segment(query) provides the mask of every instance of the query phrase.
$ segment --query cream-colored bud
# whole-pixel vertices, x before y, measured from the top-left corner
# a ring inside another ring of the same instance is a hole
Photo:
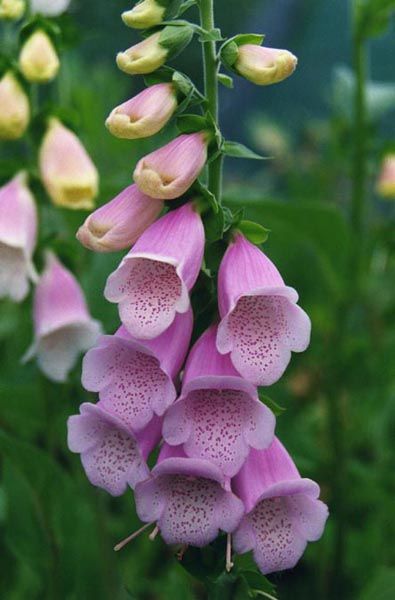
[[[19,67],[24,76],[29,82],[36,83],[47,83],[55,78],[59,70],[60,64],[58,56],[51,40],[47,34],[41,30],[36,30],[27,40],[23,46],[19,58]]]
[[[133,9],[127,11],[122,14],[122,19],[127,26],[138,29],[144,29],[152,27],[161,23],[164,17],[166,9],[165,6],[159,4],[154,0],[143,0],[135,5]]]
[[[23,15],[25,11],[26,7],[24,0],[0,0],[0,19],[4,19],[15,20],[20,19]]]
[[[28,99],[21,85],[10,70],[3,75],[0,81],[0,139],[5,140],[13,140],[21,138],[24,134],[28,126],[30,119],[30,108]]]
[[[116,60],[118,67],[123,71],[131,75],[138,74],[147,74],[152,72],[161,67],[166,61],[168,53],[167,49],[160,45],[159,41],[161,32],[157,32],[136,45],[123,52],[118,53]]]
[[[257,85],[268,85],[278,83],[290,76],[295,70],[297,63],[297,59],[290,51],[263,47],[253,44],[246,44],[240,46],[238,50],[238,56],[234,65],[236,72]]]

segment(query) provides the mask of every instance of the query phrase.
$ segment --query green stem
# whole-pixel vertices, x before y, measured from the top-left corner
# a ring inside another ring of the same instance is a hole
[[[355,236],[355,247],[354,258],[352,267],[353,279],[359,285],[361,266],[363,255],[363,238],[365,226],[366,200],[367,165],[367,125],[366,92],[367,70],[367,50],[365,40],[356,32],[353,42],[353,61],[356,84],[355,88],[354,107],[354,126],[353,137],[354,141],[353,164],[353,172],[352,176],[353,182],[352,192],[351,221]]]
[[[205,95],[207,99],[208,109],[217,124],[219,111],[218,108],[218,62],[216,48],[216,43],[212,41],[202,43],[203,49],[204,79],[205,89]],[[209,189],[215,196],[219,202],[221,201],[222,189],[222,155],[221,155],[211,162],[208,168],[208,185]],[[207,31],[211,31],[215,27],[214,18],[214,0],[199,0],[201,27]]]

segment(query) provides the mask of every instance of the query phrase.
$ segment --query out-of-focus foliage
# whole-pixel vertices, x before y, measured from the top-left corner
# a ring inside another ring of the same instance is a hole
[[[246,205],[244,219],[256,221],[271,231],[263,248],[278,265],[286,282],[299,290],[302,305],[313,318],[313,339],[309,352],[294,357],[286,376],[266,393],[287,412],[278,418],[278,430],[304,476],[319,481],[331,514],[323,540],[310,546],[297,569],[270,577],[281,600],[311,598],[334,600],[333,581],[337,575],[337,558],[333,550],[340,522],[344,563],[343,598],[350,600],[391,600],[395,593],[395,522],[393,517],[395,489],[395,291],[395,206],[381,203],[372,192],[382,148],[395,139],[395,80],[369,84],[369,217],[363,241],[356,239],[349,225],[351,126],[354,79],[348,68],[324,62],[325,48],[321,46],[323,69],[313,75],[322,100],[319,113],[313,117],[300,106],[297,122],[278,121],[277,106],[267,104],[262,90],[252,113],[243,101],[244,122],[236,125],[244,130],[245,140],[258,153],[275,159],[249,163],[228,158],[225,203],[233,209]],[[159,538],[153,543],[143,536],[116,555],[111,547],[139,526],[131,494],[115,500],[90,486],[75,455],[66,448],[66,420],[89,395],[81,389],[79,365],[66,385],[48,384],[32,363],[22,367],[19,361],[31,339],[31,300],[21,305],[0,302],[0,595],[8,600],[94,600],[192,600],[206,598],[204,585],[189,574],[192,556],[186,553],[184,569]],[[108,200],[129,183],[137,159],[173,136],[170,129],[152,141],[131,142],[112,138],[102,124],[111,108],[137,91],[139,83],[120,76],[100,46],[102,31],[106,45],[111,41],[112,21],[131,4],[98,2],[88,30],[90,2],[76,13],[78,35],[87,52],[70,51],[63,65],[56,96],[67,124],[75,125],[101,173],[100,203]],[[97,256],[83,249],[75,239],[75,232],[87,214],[53,208],[36,181],[34,187],[40,210],[40,248],[49,243],[82,281],[93,316],[101,320],[109,333],[119,325],[115,307],[104,301],[102,294],[107,275],[114,269],[123,254]],[[394,1],[366,0],[358,3],[360,31],[363,36],[379,33],[389,26],[388,15]],[[0,149],[0,176],[2,184],[28,155],[33,165],[30,141],[23,144],[8,144]],[[219,20],[228,34],[240,29],[240,2],[218,2]],[[357,291],[350,266],[351,255],[360,242],[365,247],[362,287]],[[247,2],[245,22],[254,14],[261,23],[266,9],[272,2]],[[243,584],[230,595],[228,580],[219,586],[220,597],[245,599]],[[281,94],[285,109],[295,114],[295,97],[284,82]],[[290,16],[278,7],[277,24],[280,30]],[[226,90],[226,104],[233,93],[236,102],[240,101],[238,80],[234,92]],[[192,47],[185,58],[197,64],[196,47]],[[343,478],[343,495],[337,494],[339,471]],[[304,55],[301,71],[309,69],[309,56]],[[351,35],[349,25],[344,20],[342,36]],[[383,38],[380,48],[391,47],[391,38]],[[325,32],[325,23],[318,20],[312,26]],[[331,31],[333,44],[339,32]],[[304,1],[303,10],[313,5]]]

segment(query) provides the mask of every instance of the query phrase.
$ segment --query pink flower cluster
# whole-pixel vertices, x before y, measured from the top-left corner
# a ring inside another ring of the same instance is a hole
[[[192,199],[147,226],[148,207],[155,201],[148,195],[163,198],[163,187],[182,195],[198,174],[197,161],[188,159],[191,146],[205,154],[202,136],[182,136],[164,148],[141,160],[135,172],[137,185],[128,190],[129,204],[122,195],[89,217],[78,235],[83,243],[91,223],[97,218],[96,230],[107,222],[106,237],[119,250],[121,232],[134,244],[105,284],[105,299],[118,305],[121,327],[112,335],[103,336],[84,358],[82,380],[85,389],[98,394],[98,404],[84,403],[79,413],[68,420],[68,441],[71,451],[79,453],[89,481],[116,496],[132,487],[140,520],[153,525],[167,543],[201,547],[213,541],[221,530],[232,536],[235,552],[243,553],[252,550],[261,572],[266,573],[294,567],[309,541],[320,539],[329,511],[320,499],[317,483],[301,477],[289,454],[275,436],[275,415],[259,399],[257,386],[270,386],[282,376],[293,353],[305,350],[309,344],[311,324],[307,314],[297,305],[298,293],[286,285],[277,269],[266,255],[236,231],[221,263],[218,278],[219,317],[190,348],[193,322],[190,294],[201,269],[205,243],[204,224]],[[147,462],[151,452],[160,447],[155,466],[150,470]],[[227,567],[231,567],[229,547]],[[155,174],[142,176],[145,171]]]

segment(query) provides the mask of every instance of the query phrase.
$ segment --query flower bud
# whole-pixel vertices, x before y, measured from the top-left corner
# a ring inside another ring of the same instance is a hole
[[[288,77],[294,72],[297,63],[297,59],[290,51],[263,47],[253,44],[245,44],[238,47],[238,55],[233,67],[239,75],[258,85],[268,85],[280,82]]]
[[[133,9],[127,11],[122,14],[122,20],[127,26],[138,29],[144,29],[152,27],[161,23],[164,17],[166,10],[165,2],[159,3],[155,0],[142,0],[135,5]]]
[[[163,208],[163,201],[151,198],[140,192],[136,185],[130,185],[112,200],[98,209],[88,217],[77,233],[77,238],[85,247],[98,252],[108,252],[122,250],[133,245],[144,231],[156,220]]]
[[[94,205],[94,199],[98,192],[98,174],[95,166],[80,141],[75,134],[64,126],[56,119],[52,117],[42,143],[39,154],[39,164],[42,181],[48,194],[55,205],[73,209],[91,209]]]
[[[22,87],[11,71],[7,71],[0,80],[0,140],[15,140],[21,138],[24,134],[28,126],[30,119],[30,108],[28,99]]]
[[[120,69],[128,74],[147,74],[159,69],[168,59],[177,55],[191,40],[193,36],[193,29],[189,24],[178,26],[166,26],[161,30],[151,35],[138,44],[123,52],[118,53],[116,60],[117,64]]]
[[[395,200],[395,153],[391,153],[385,157],[383,162],[381,171],[377,185],[377,191],[378,195],[386,199],[391,200]]]
[[[178,197],[185,193],[196,179],[203,168],[207,158],[207,136],[205,132],[181,135],[166,145],[144,157],[139,161],[133,174],[134,180],[141,191],[152,197],[170,200]]]
[[[52,17],[57,16],[61,14],[67,10],[70,4],[71,0],[30,0],[30,8],[32,13],[39,13],[43,15]]]
[[[137,139],[152,136],[161,130],[171,118],[177,107],[177,98],[173,85],[169,83],[161,83],[149,87],[133,98],[115,108],[110,114],[106,121],[106,125],[110,132],[117,137],[128,139]]]
[[[23,15],[25,11],[26,5],[24,0],[0,0],[0,19],[4,19],[15,20],[20,19]]]
[[[41,30],[36,30],[27,40],[23,46],[19,58],[19,63],[20,69],[24,76],[29,82],[36,83],[46,83],[55,78],[59,70],[60,64],[58,56],[51,40],[47,34]]]

